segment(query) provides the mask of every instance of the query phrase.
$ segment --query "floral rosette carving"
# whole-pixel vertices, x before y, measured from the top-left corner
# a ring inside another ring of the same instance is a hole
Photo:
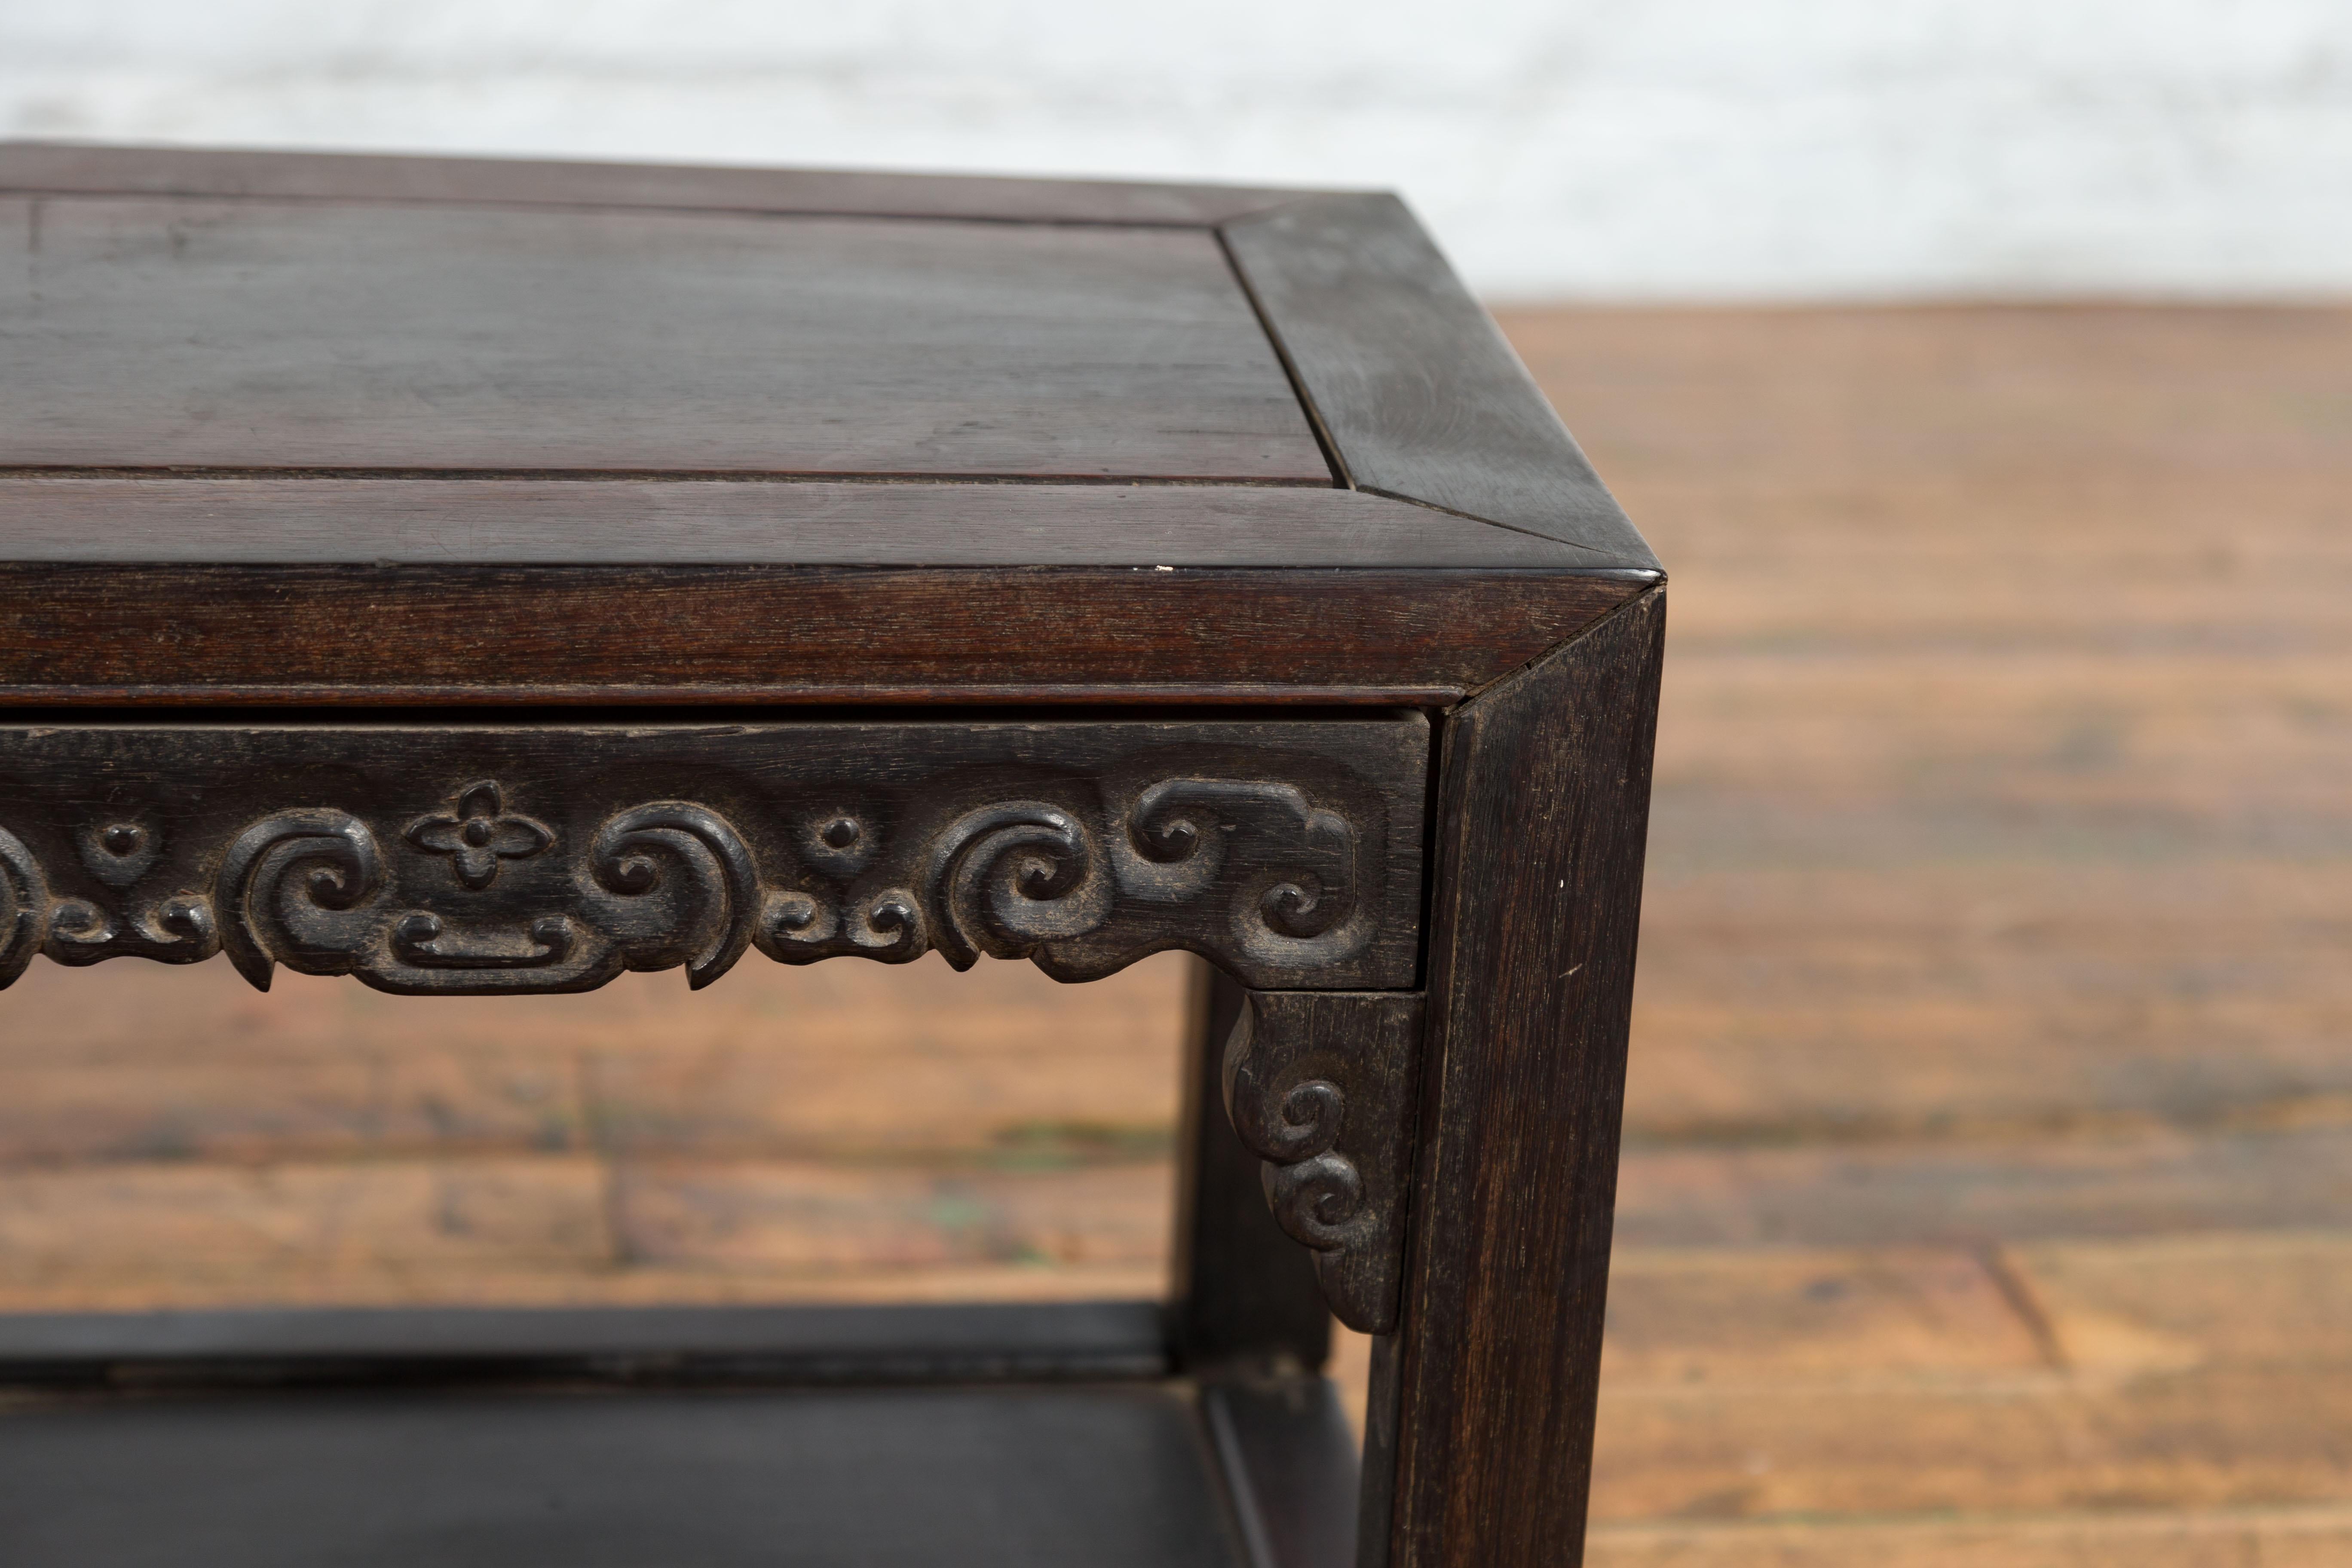
[[[407,805],[299,804],[238,819],[194,816],[156,784],[130,816],[74,816],[40,837],[0,836],[0,984],[39,951],[69,964],[130,955],[187,963],[224,951],[245,978],[265,988],[278,965],[404,992],[572,991],[601,984],[625,970],[682,967],[696,988],[720,977],[753,945],[781,963],[852,956],[898,963],[935,950],[959,970],[987,957],[1031,960],[1061,980],[1092,979],[1169,946],[1199,950],[1256,984],[1291,984],[1362,961],[1376,924],[1360,885],[1362,836],[1355,824],[1293,782],[1196,773],[1092,780],[1000,764],[882,791],[854,784],[834,796],[801,788],[780,801],[730,777],[720,805],[677,796],[586,813],[558,769],[541,762],[520,790],[491,775],[449,784],[432,807],[375,784],[358,793]],[[30,845],[67,847],[63,880]],[[268,780],[235,786],[262,795]]]

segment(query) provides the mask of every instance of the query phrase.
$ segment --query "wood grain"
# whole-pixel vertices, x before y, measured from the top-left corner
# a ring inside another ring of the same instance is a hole
[[[2347,729],[2346,367],[2352,311],[2077,308],[1507,311],[1504,325],[1676,573],[1613,1275],[1590,1561],[1653,1568],[2011,1563],[2062,1568],[2336,1563],[2347,1556],[2338,1264],[2352,1167],[2342,1044],[2352,1012],[2344,952]],[[1969,1260],[2000,1258],[2027,1310],[1988,1315],[1994,1279]],[[2071,1368],[2030,1359],[2031,1311]]]
[[[1655,569],[1657,563],[1492,321],[1468,294],[1409,211],[1392,195],[1308,201],[1226,226],[1224,240],[1350,483],[1576,545],[1597,568]]]
[[[212,1307],[440,1305],[453,1300],[530,1306],[1157,1299],[1163,1291],[1171,1183],[1165,1121],[1069,1119],[1060,1086],[1046,1082],[1002,1100],[993,1146],[762,1152],[743,1158],[682,1158],[619,1144],[577,1152],[466,1153],[445,1147],[407,1157],[370,1152],[313,1160],[276,1156],[260,1163],[109,1155],[76,1167],[0,1174],[5,1310],[38,1312]]]
[[[0,1000],[0,1306],[10,1311],[215,1305],[493,1302],[515,1304],[1156,1297],[1164,1292],[1179,1078],[1175,1028],[1192,960],[1165,953],[1089,986],[1059,986],[1028,965],[987,962],[960,976],[934,956],[906,965],[744,966],[688,1002],[679,975],[628,974],[593,996],[404,998],[291,973],[260,995],[220,962],[175,970],[137,963],[76,971],[41,963]]]
[[[260,1568],[299,1568],[324,1561],[379,1568],[426,1560],[623,1568],[681,1552],[714,1568],[775,1563],[781,1538],[801,1560],[900,1567],[952,1561],[982,1568],[1243,1568],[1191,1403],[1180,1390],[1116,1386],[1068,1388],[513,1394],[489,1392],[422,1399],[398,1391],[53,1405],[0,1411],[0,1507],[11,1517],[10,1560],[22,1568],[234,1560]]]
[[[1979,1568],[1989,1562],[2016,1568],[2328,1568],[2352,1555],[2352,1508],[2331,1504],[2189,1511],[2106,1508],[2050,1517],[1791,1521],[1765,1524],[1685,1523],[1596,1527],[1587,1561],[1604,1568]]]
[[[10,347],[0,398],[0,467],[814,473],[1232,479],[1328,484],[1331,476],[1279,364],[1211,236],[1165,231],[482,207],[297,205],[215,200],[0,197],[0,229],[24,236],[16,265],[0,269],[0,336]]]
[[[0,161],[0,222],[22,227],[18,263],[0,272],[0,329],[14,351],[1,397],[0,698],[8,703],[605,703],[1192,700],[1447,704],[1500,677],[1657,580],[1655,566],[1486,319],[1394,201],[1324,198],[1322,227],[1210,229],[1266,205],[1265,194],[400,159],[12,146]],[[1417,504],[1336,490],[1324,441],[1355,453],[1360,485]],[[720,484],[717,479],[830,477],[866,483]]]
[[[0,141],[0,191],[231,197],[294,201],[467,204],[937,218],[1005,222],[1199,227],[1295,200],[1308,192],[1275,188],[655,164],[96,145]]]
[[[984,581],[955,569],[436,567],[162,567],[0,565],[0,701],[11,703],[782,703],[1097,701],[1434,703],[1451,700],[1507,672],[1645,585],[1645,577],[1534,573],[1038,568]]]
[[[1171,1329],[1180,1364],[1202,1372],[1235,1365],[1245,1374],[1286,1363],[1315,1371],[1324,1366],[1332,1342],[1331,1314],[1319,1284],[1312,1254],[1285,1235],[1266,1202],[1259,1158],[1242,1144],[1223,1103],[1223,1066],[1226,1047],[1247,1000],[1244,987],[1222,972],[1202,965],[1187,1001],[1183,1106],[1178,1136],[1181,1166],[1171,1259]]]
[[[1643,596],[1566,647],[1463,707],[1445,728],[1430,942],[1428,1060],[1402,1324],[1389,1360],[1375,1368],[1374,1401],[1397,1404],[1395,1489],[1388,1560],[1401,1568],[1573,1563],[1582,1542],[1607,1271],[1664,603],[1662,590]]]
[[[2014,1516],[2117,1508],[2197,1510],[2340,1500],[2352,1479],[2338,1443],[2352,1405],[2352,1374],[2338,1365],[2274,1369],[2150,1370],[2107,1385],[2053,1374],[1937,1387],[1895,1383],[1853,1388],[1785,1384],[1612,1392],[1606,1417],[1613,1455],[1603,1461],[1616,1505],[1643,1517],[1734,1518],[1950,1514],[1963,1509]]]
[[[1176,1020],[1192,974],[1189,956],[1168,952],[1085,987],[1059,986],[1028,965],[988,961],[960,975],[934,954],[907,965],[743,966],[690,1000],[680,975],[626,974],[593,996],[404,998],[289,972],[259,994],[221,961],[178,969],[132,963],[80,971],[38,963],[0,1001],[10,1028],[0,1063],[0,1150],[7,1168],[103,1179],[119,1166],[251,1174],[282,1162],[332,1166],[509,1155],[669,1161],[668,1170],[776,1161],[849,1174],[899,1167],[943,1180],[1140,1169],[1149,1206],[1162,1203],[1179,1098]],[[1036,1232],[1005,1232],[1005,1260],[1055,1252]],[[1150,1263],[1162,1239],[1155,1219],[1149,1247],[1124,1259]],[[320,1260],[359,1256],[337,1242]]]
[[[1768,1244],[1862,1246],[1904,1242],[2125,1236],[2215,1229],[2326,1227],[2338,1224],[2352,1195],[2352,1142],[2340,1105],[2324,1100],[2296,1108],[2301,1125],[2104,1128],[2090,1115],[2082,1126],[1854,1142],[1799,1123],[1770,1146],[1757,1138],[1729,1146],[1642,1140],[1628,1145],[1620,1175],[1619,1234],[1644,1245],[1707,1247]]]
[[[2348,1468],[2334,1439],[2352,1394],[2352,1348],[2339,1307],[2352,1253],[2340,1233],[2234,1233],[2043,1243],[2008,1250],[1957,1248],[1625,1250],[1618,1258],[1603,1384],[1599,1518],[1605,1522],[1845,1519],[1844,1531],[1813,1545],[1822,1563],[1843,1562],[1833,1540],[1872,1519],[1913,1515],[1912,1531],[1939,1514],[1989,1542],[2014,1531],[2021,1552],[2073,1510],[2089,1540],[2118,1510],[2152,1550],[2194,1540],[2227,1519],[2193,1511],[2342,1507]],[[1745,1537],[1765,1552],[1772,1532],[1759,1529]]]
[[[0,477],[0,562],[233,564],[658,565],[1270,567],[1579,570],[1585,562],[1572,547],[1381,497],[1338,489],[1244,485],[763,482],[756,480],[441,479],[426,483],[380,478]]]
[[[1223,1052],[1223,1100],[1244,1143],[1263,1159],[1262,1191],[1286,1233],[1314,1251],[1315,1268],[1334,1317],[1357,1331],[1388,1336],[1397,1330],[1425,1006],[1421,994],[1394,992],[1280,992],[1252,989]]]
[[[2352,1555],[2342,1458],[2341,1239],[2352,1194],[2344,1069],[2345,689],[2349,310],[2072,308],[1506,311],[1512,339],[1677,571],[1587,1562],[1619,1568],[2332,1568]],[[1026,965],[745,967],[688,1005],[677,976],[629,976],[591,997],[415,1003],[293,975],[262,999],[224,972],[37,966],[0,1004],[0,1145],[8,1150],[0,1285],[12,1310],[205,1301],[607,1301],[1153,1294],[1162,1288],[1183,962],[1170,954],[1087,987],[1056,987]],[[2167,1407],[2128,1393],[2132,1379],[2170,1381],[2167,1460],[2119,1471],[2134,1500],[2018,1512],[2019,1455],[2061,1417],[2118,1452]],[[1937,1463],[1950,1513],[1757,1516],[1778,1495],[1825,1497],[1866,1415],[1875,1477]],[[2055,1373],[1982,1261],[1997,1247],[2084,1370]],[[2182,1369],[2183,1342],[2201,1357],[2235,1343],[2283,1378]],[[1745,1449],[1707,1436],[1711,1393],[1753,1440]],[[1685,1400],[1685,1420],[1620,1422],[1625,1407]],[[1332,1364],[1361,1383],[1362,1337],[1344,1335]],[[2240,1424],[2274,1412],[2301,1454]],[[2011,1403],[2014,1424],[1950,1422]]]

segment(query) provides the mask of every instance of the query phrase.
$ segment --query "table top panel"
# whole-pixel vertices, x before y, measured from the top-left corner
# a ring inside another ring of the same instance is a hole
[[[18,195],[0,199],[0,229],[21,236],[15,265],[1,268],[0,467],[974,476],[1332,483],[1331,474],[1278,358],[1214,237],[1204,230],[430,204],[399,205],[164,196]]]
[[[1656,563],[1484,313],[1402,203],[1377,194],[747,169],[0,143],[0,222],[23,237],[0,269],[0,702],[47,705],[1228,702],[1445,703],[1506,673],[1663,579]]]

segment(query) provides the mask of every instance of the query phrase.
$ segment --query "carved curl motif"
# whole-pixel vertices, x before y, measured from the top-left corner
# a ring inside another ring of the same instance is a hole
[[[690,987],[698,990],[725,973],[750,946],[762,901],[758,867],[736,827],[717,813],[686,801],[661,801],[620,812],[598,827],[591,858],[598,882],[610,892],[632,900],[684,894],[697,908],[691,922],[676,922],[686,940],[682,945],[644,944],[625,953],[628,968],[652,969],[684,962]]]
[[[1423,1001],[1416,994],[1388,993],[1253,993],[1248,994],[1223,1060],[1225,1105],[1242,1143],[1262,1158],[1265,1199],[1286,1234],[1316,1252],[1317,1272],[1336,1315],[1351,1327],[1374,1333],[1390,1331],[1396,1322],[1412,1069],[1420,1034]]]
[[[803,864],[851,885],[845,889],[803,886],[771,891],[755,939],[768,955],[789,963],[849,954],[896,963],[935,950],[960,970],[982,957],[1033,959],[1062,979],[1091,978],[1139,955],[1133,938],[1117,939],[1118,928],[1165,923],[1172,936],[1144,946],[1193,945],[1266,965],[1307,971],[1360,955],[1371,935],[1371,921],[1358,895],[1360,837],[1348,822],[1285,784],[1186,777],[1158,782],[1139,792],[1117,828],[1099,831],[1082,812],[1048,799],[1004,799],[972,806],[932,826],[875,863],[876,828],[856,814],[828,813],[799,833]],[[1200,907],[1223,888],[1231,907],[1223,914]]]
[[[307,808],[278,813],[249,826],[229,846],[219,873],[220,903],[228,914],[220,932],[223,948],[240,974],[260,990],[268,990],[274,963],[282,961],[308,973],[343,973],[355,968],[356,951],[333,940],[335,927],[323,918],[346,913],[373,901],[382,888],[385,868],[374,836],[364,823],[342,811]]]
[[[1058,938],[1079,937],[1099,927],[1111,912],[1113,891],[1091,834],[1074,816],[1045,802],[1018,801],[985,806],[959,817],[934,841],[926,882],[931,903],[942,915],[933,943],[955,968],[968,969],[982,952],[1000,958],[1021,957]]]
[[[0,828],[0,987],[10,984],[24,972],[46,938],[50,906],[45,880],[38,864],[20,840],[4,828]]]
[[[572,908],[505,920],[511,900],[472,919],[456,910],[413,908],[392,895],[384,855],[367,824],[340,810],[282,811],[240,834],[222,861],[219,899],[228,913],[222,942],[241,974],[264,990],[277,963],[310,973],[354,973],[381,989],[408,993],[580,990],[602,984],[624,969],[684,966],[696,989],[723,974],[750,945],[761,898],[757,868],[739,833],[719,815],[689,802],[656,801],[616,813],[599,826],[570,889]],[[496,876],[482,876],[458,875],[461,885],[481,892]],[[495,811],[495,786],[474,786],[468,795],[486,790]],[[444,846],[435,840],[417,847],[438,856]]]
[[[184,802],[163,770],[135,779],[146,803],[126,816],[88,811],[70,793],[22,833],[0,836],[0,984],[38,951],[68,963],[131,954],[185,963],[224,952],[245,978],[265,989],[276,967],[354,976],[387,991],[472,993],[586,990],[625,970],[683,966],[696,988],[718,979],[754,945],[781,963],[853,955],[898,963],[935,950],[958,969],[987,957],[1031,960],[1061,979],[1091,979],[1165,947],[1192,947],[1264,984],[1387,978],[1410,961],[1412,879],[1381,867],[1357,821],[1287,779],[1185,773],[1076,777],[994,757],[911,781],[833,793],[821,778],[770,794],[722,765],[679,766],[671,753],[613,777],[716,781],[710,798],[643,798],[595,774],[581,784],[572,756],[543,748],[520,779],[453,768],[426,773],[393,742],[363,771],[323,742],[305,775],[272,772],[223,742],[236,773]],[[140,747],[194,749],[206,737],[136,732]],[[1363,889],[1368,866],[1382,877],[1388,931]],[[299,790],[290,805],[268,801],[278,790]]]

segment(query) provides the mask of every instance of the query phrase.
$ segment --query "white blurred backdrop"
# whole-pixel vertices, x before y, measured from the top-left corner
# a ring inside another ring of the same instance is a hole
[[[1476,286],[1499,298],[1755,298],[2132,295],[2254,298],[2340,292],[2352,285],[2352,0],[1192,0],[1149,6],[1080,0],[0,0],[0,135],[566,154],[625,158],[1137,175],[1395,186],[1423,212]]]

